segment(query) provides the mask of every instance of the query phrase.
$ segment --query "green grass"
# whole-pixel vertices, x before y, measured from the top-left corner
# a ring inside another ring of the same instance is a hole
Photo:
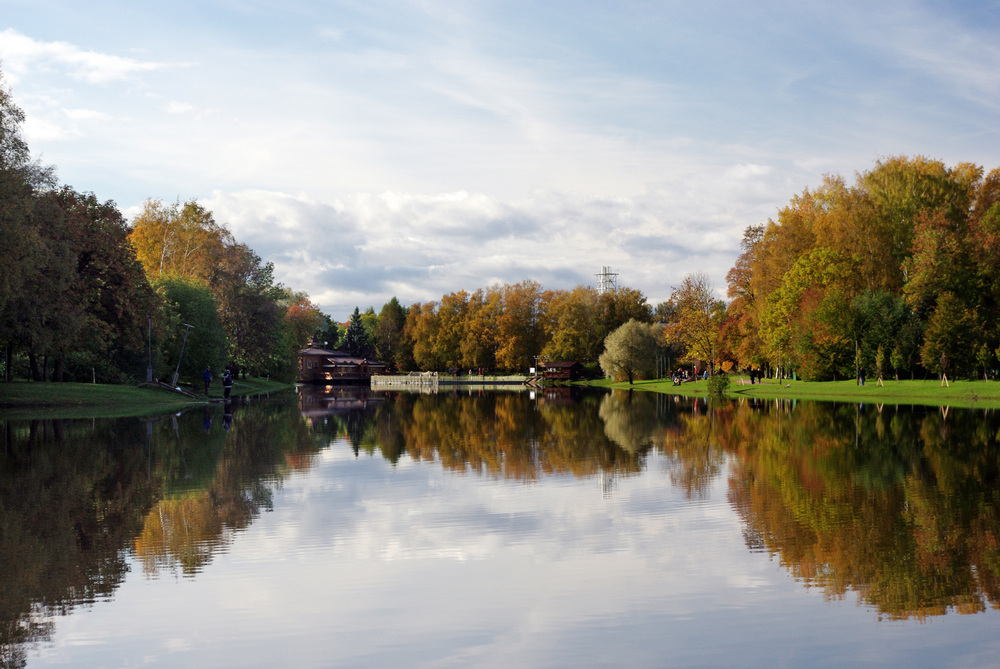
[[[8,383],[0,383],[0,418],[49,418],[137,416],[154,414],[222,399],[221,382],[213,382],[209,395],[196,399],[162,388],[132,385],[36,382],[17,381]],[[278,383],[262,379],[248,379],[235,382],[232,392],[233,396],[258,394],[291,388],[291,384]]]
[[[828,401],[989,408],[1000,408],[1000,381],[951,381],[949,386],[942,387],[939,380],[884,380],[884,386],[879,386],[869,379],[864,386],[858,386],[854,380],[823,382],[813,382],[769,379],[751,386],[748,377],[733,375],[727,395],[731,397],[753,397],[767,399],[779,398]],[[691,382],[675,387],[669,379],[636,382],[630,387],[639,390],[690,396],[703,396],[708,393],[706,381]],[[628,383],[613,383],[606,380],[589,383],[595,386],[628,389]]]

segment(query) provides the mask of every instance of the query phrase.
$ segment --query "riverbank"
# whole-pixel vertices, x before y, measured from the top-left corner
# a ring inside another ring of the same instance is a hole
[[[763,399],[788,399],[870,403],[987,408],[1000,408],[1000,381],[951,381],[949,386],[942,386],[938,379],[918,380],[885,380],[882,387],[869,380],[865,386],[858,386],[854,380],[818,382],[810,382],[786,379],[780,380],[770,379],[751,385],[747,376],[732,376],[730,387],[726,395],[733,398],[748,397]],[[704,396],[708,394],[707,382],[701,380],[676,386],[667,378],[637,382],[631,386],[626,383],[612,383],[606,380],[590,382],[586,385],[623,389],[631,389],[687,396]]]
[[[49,418],[88,417],[115,417],[148,415],[195,405],[221,401],[223,394],[221,382],[213,383],[208,396],[196,393],[191,397],[162,387],[109,384],[16,382],[0,383],[0,418],[44,417]],[[232,390],[232,396],[254,395],[294,388],[292,384],[280,383],[264,379],[249,378],[236,382]]]

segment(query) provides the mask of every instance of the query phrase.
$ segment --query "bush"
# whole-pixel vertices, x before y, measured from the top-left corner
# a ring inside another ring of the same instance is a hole
[[[730,380],[728,374],[721,372],[711,377],[710,376],[707,382],[707,386],[710,393],[721,395],[727,391],[730,385]]]

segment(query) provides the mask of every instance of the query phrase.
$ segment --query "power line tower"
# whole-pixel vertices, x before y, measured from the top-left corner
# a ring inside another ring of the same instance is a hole
[[[598,293],[603,294],[609,291],[613,291],[617,289],[617,281],[618,273],[614,272],[611,267],[606,266],[602,266],[602,272],[595,275],[598,279]]]

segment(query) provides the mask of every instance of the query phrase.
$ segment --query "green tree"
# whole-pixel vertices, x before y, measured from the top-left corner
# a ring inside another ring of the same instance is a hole
[[[398,368],[402,367],[396,354],[403,349],[403,332],[406,320],[406,311],[395,296],[384,304],[378,315],[375,339],[375,353],[377,360],[381,361]]]
[[[977,319],[975,313],[967,308],[955,295],[949,292],[944,292],[938,298],[937,305],[928,323],[921,353],[922,364],[930,370],[940,374],[944,377],[970,371],[974,366],[977,347]]]
[[[627,380],[631,385],[636,378],[648,378],[655,373],[656,340],[651,325],[631,319],[607,337],[605,344],[605,350],[599,358],[599,363],[606,377],[619,381]]]
[[[290,381],[293,377],[294,360],[288,359],[290,350],[284,326],[285,309],[279,302],[283,295],[281,287],[273,282],[273,263],[266,263],[244,243],[226,246],[222,261],[216,269],[209,284],[218,303],[220,316],[229,346],[229,359],[238,369],[258,375],[273,375]]]
[[[227,361],[228,347],[215,298],[208,286],[199,280],[177,275],[163,275],[154,286],[164,300],[165,322],[165,335],[162,345],[162,356],[163,364],[159,370],[159,379],[169,379],[176,369],[183,344],[183,357],[180,361],[180,371],[182,378],[198,380],[205,367],[211,368],[216,376],[221,376],[221,372]],[[185,324],[193,326],[189,332]]]
[[[369,357],[371,349],[371,344],[368,338],[368,334],[364,326],[359,309],[356,307],[351,317],[344,340],[343,348],[353,356],[360,357]]]
[[[71,247],[76,255],[75,263],[77,294],[86,313],[86,324],[73,357],[67,356],[67,362],[74,365],[77,378],[94,375],[106,382],[118,382],[131,378],[143,378],[147,362],[146,343],[149,319],[159,313],[159,301],[148,281],[129,241],[129,227],[113,201],[100,202],[93,193],[79,193],[67,186],[55,192],[55,197],[64,214]]]
[[[652,323],[652,310],[643,293],[639,290],[628,287],[619,287],[613,290],[606,291],[598,296],[593,315],[593,323],[588,342],[591,348],[586,360],[597,360],[601,353],[607,336],[632,318],[643,323]]]

